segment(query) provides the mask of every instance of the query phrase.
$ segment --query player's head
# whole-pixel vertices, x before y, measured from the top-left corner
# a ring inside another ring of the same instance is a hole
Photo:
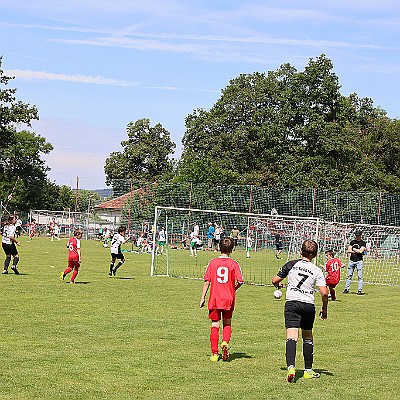
[[[13,214],[10,214],[6,222],[8,224],[13,224],[15,222],[16,218],[17,217]]]
[[[330,259],[334,258],[334,254],[333,250],[329,250],[325,251],[325,254],[328,259]]]
[[[316,257],[318,250],[318,244],[313,240],[307,240],[303,242],[301,250],[301,255],[306,258],[310,260],[310,261]]]
[[[226,237],[222,239],[219,244],[220,250],[222,254],[231,254],[233,250],[234,245],[234,241],[230,237]]]
[[[354,234],[355,234],[356,238],[361,238],[362,232],[360,230],[356,230]]]
[[[118,233],[121,234],[126,232],[126,228],[122,226],[121,225],[118,229]]]
[[[83,232],[81,229],[75,229],[74,231],[74,235],[75,237],[82,236]]]

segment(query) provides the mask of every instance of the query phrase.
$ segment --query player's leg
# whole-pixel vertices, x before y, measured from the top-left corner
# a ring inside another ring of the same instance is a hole
[[[358,279],[358,294],[360,295],[362,294],[363,280],[363,276],[362,272],[363,266],[363,261],[358,261],[356,264]]]
[[[122,265],[125,261],[125,259],[122,253],[119,253],[117,256],[117,257],[120,261],[118,263],[112,270],[113,275],[115,276],[116,272]]]
[[[3,272],[1,273],[6,274],[8,273],[8,268],[11,261],[11,254],[6,254],[6,259],[5,257]]]
[[[286,302],[284,314],[285,318],[286,336],[286,350],[285,352],[287,368],[288,368],[287,375],[287,382],[293,382],[295,378],[295,367],[296,349],[301,321],[301,317],[299,313],[298,306],[299,306],[298,302],[293,301],[289,302]]]
[[[73,270],[74,266],[73,261],[69,260],[68,261],[68,265],[66,269],[61,273],[60,277],[60,281],[63,281],[66,275],[67,275]]]
[[[221,311],[219,310],[214,309],[209,311],[209,320],[210,318],[212,322],[211,325],[210,337],[211,355],[211,361],[215,362],[218,361],[218,351],[219,345],[218,347],[219,339],[219,332],[221,315]]]
[[[114,265],[116,260],[116,255],[112,254],[111,257],[111,261],[109,269],[109,276],[112,276],[113,274]]]
[[[334,301],[338,300],[336,298],[336,294],[335,289],[336,285],[327,285],[329,289],[329,292],[331,296],[331,300]]]
[[[70,281],[70,283],[75,283],[75,279],[79,272],[79,270],[80,264],[78,262],[74,262],[73,266],[73,270],[72,275]]]
[[[19,275],[19,272],[17,268],[17,265],[19,261],[19,256],[18,252],[15,254],[13,254],[13,263],[11,268],[15,274]]]
[[[304,363],[305,369],[303,377],[307,379],[314,378],[319,378],[320,374],[312,371],[314,350],[313,333],[312,331],[315,318],[315,306],[312,304],[304,304],[304,312],[301,323],[303,344],[303,353]]]
[[[222,341],[221,345],[222,351],[222,358],[224,361],[228,361],[229,357],[229,343],[231,338],[232,332],[232,328],[231,324],[232,318],[232,311],[234,310],[225,310],[227,311],[223,311],[223,322]]]
[[[352,281],[352,277],[354,272],[355,264],[353,261],[350,261],[348,265],[348,272],[345,287],[343,293],[349,293],[349,291],[350,285]]]

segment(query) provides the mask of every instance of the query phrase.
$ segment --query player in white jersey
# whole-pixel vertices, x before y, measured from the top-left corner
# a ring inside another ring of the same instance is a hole
[[[116,275],[117,269],[126,261],[121,251],[121,244],[128,242],[125,236],[126,228],[122,226],[118,228],[118,233],[114,234],[111,240],[110,248],[111,254],[111,261],[110,265],[109,276]],[[116,266],[114,266],[116,259],[120,260]]]
[[[15,274],[19,275],[19,272],[17,268],[17,265],[19,261],[19,255],[16,246],[21,244],[15,236],[16,227],[15,225],[16,221],[16,217],[14,215],[10,215],[7,220],[4,226],[2,234],[2,247],[6,256],[4,263],[4,268],[2,274],[8,274],[8,268],[11,261],[11,255],[13,258],[13,263],[11,268]]]
[[[319,314],[322,320],[327,318],[328,295],[328,290],[322,270],[311,262],[317,256],[318,246],[316,242],[312,240],[307,240],[303,242],[301,250],[301,259],[290,261],[283,266],[276,276],[273,277],[272,282],[277,288],[282,287],[281,281],[287,277],[286,301],[284,314],[285,316],[286,338],[286,361],[288,369],[287,378],[288,383],[294,381],[295,377],[295,367],[296,347],[300,328],[302,329],[303,349],[303,354],[305,366],[303,378],[317,378],[321,375],[312,370],[314,348],[312,331],[315,317],[314,294],[314,285],[318,286],[322,297],[322,308]]]

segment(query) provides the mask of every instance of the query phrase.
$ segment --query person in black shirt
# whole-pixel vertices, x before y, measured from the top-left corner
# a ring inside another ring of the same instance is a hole
[[[348,294],[350,287],[355,268],[357,270],[358,280],[358,290],[357,294],[360,295],[362,294],[363,280],[362,272],[363,266],[363,256],[366,250],[366,242],[361,239],[362,232],[359,230],[355,230],[355,237],[357,238],[351,241],[348,247],[347,253],[350,254],[350,260],[348,266],[348,273],[345,288],[343,293]]]

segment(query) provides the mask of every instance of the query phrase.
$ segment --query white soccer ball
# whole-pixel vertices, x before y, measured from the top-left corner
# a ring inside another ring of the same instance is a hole
[[[107,248],[105,247],[108,247],[107,243],[105,243],[104,242],[103,247]]]
[[[275,299],[279,299],[281,298],[283,294],[281,290],[278,289],[274,291],[273,295]]]

